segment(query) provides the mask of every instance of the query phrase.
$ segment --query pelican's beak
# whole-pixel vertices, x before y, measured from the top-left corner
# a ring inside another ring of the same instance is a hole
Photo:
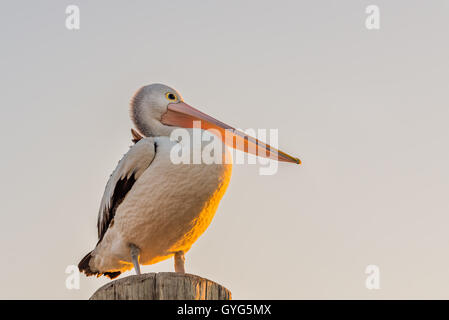
[[[233,148],[249,153],[275,160],[300,164],[300,160],[272,147],[267,144],[240,131],[196,109],[181,101],[181,102],[169,104],[167,112],[162,117],[161,122],[166,125],[175,126],[186,128],[193,128],[194,121],[200,121],[202,130],[211,130],[212,133],[216,134],[215,130],[219,132],[224,143]]]

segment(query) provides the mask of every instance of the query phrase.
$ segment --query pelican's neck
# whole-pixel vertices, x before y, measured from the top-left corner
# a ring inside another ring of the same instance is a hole
[[[137,130],[143,135],[147,137],[164,136],[170,136],[170,135],[174,128],[161,123],[162,114],[159,114],[156,109],[145,107],[138,103],[132,103],[130,111],[130,116]]]

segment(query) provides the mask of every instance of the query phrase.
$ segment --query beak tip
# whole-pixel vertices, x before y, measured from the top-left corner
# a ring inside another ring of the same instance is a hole
[[[290,158],[288,162],[294,163],[299,165],[303,163],[302,162],[299,158],[293,157],[290,156]]]

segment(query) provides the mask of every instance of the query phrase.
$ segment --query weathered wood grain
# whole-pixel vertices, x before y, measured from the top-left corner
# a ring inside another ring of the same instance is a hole
[[[172,272],[164,272],[162,273],[150,273],[139,275],[135,275],[113,281],[100,288],[92,295],[91,300],[231,300],[231,292],[224,287],[210,280],[191,274],[184,274]]]

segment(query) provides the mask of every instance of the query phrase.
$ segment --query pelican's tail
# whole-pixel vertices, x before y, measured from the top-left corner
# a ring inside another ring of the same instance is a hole
[[[98,277],[102,275],[109,277],[111,279],[118,277],[121,273],[120,271],[112,272],[105,272],[93,271],[90,266],[90,261],[92,257],[92,251],[91,251],[79,262],[78,267],[80,272],[84,272],[87,276],[95,275]]]

